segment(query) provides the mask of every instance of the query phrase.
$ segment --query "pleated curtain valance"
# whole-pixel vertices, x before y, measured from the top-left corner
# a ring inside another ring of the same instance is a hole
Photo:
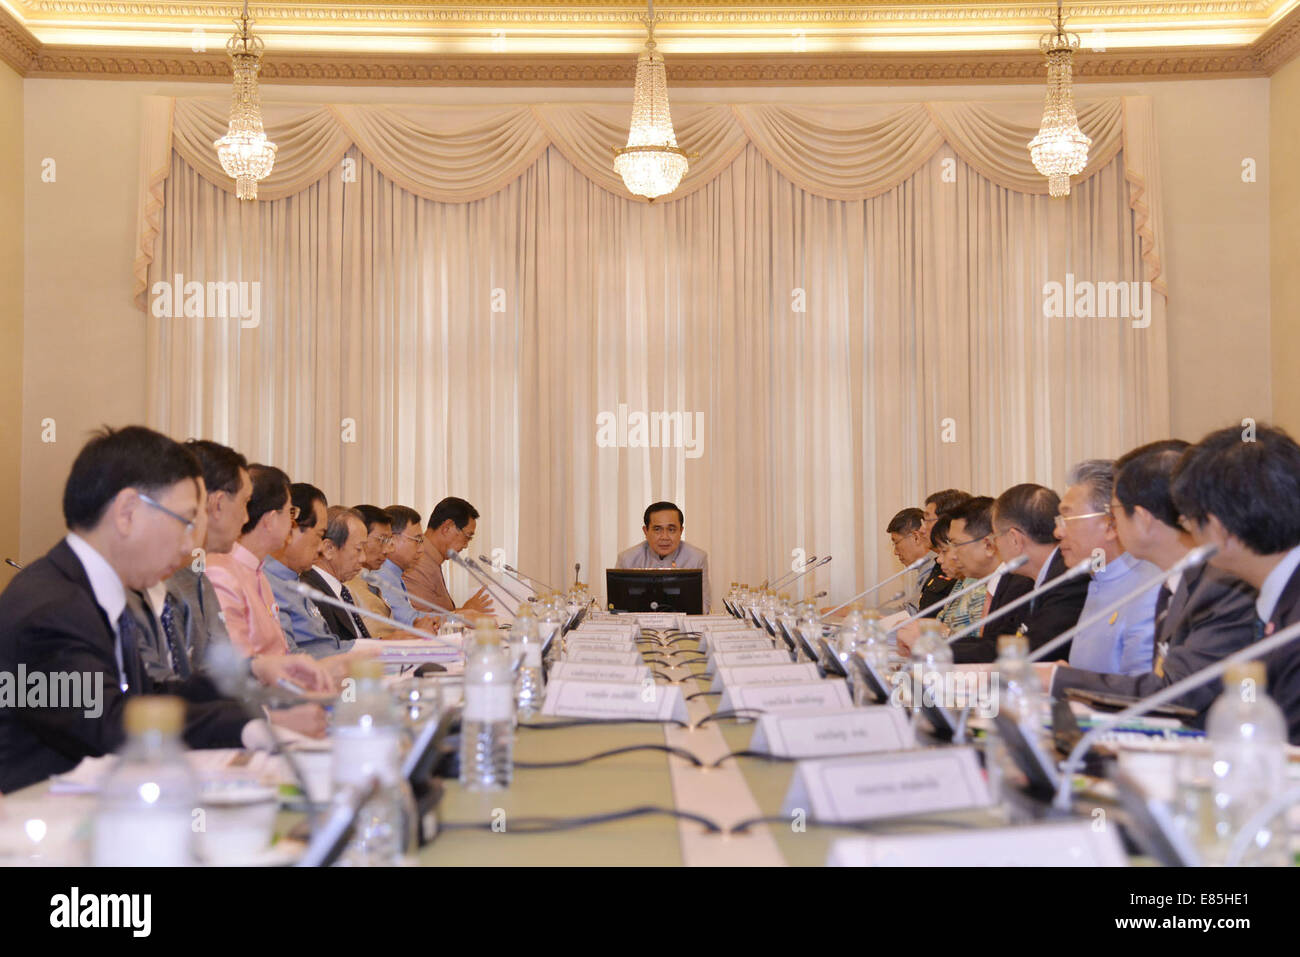
[[[629,110],[626,104],[555,104],[460,106],[266,103],[262,109],[268,137],[279,146],[273,173],[259,185],[259,200],[272,201],[306,190],[339,164],[353,145],[392,182],[420,197],[439,202],[472,202],[496,193],[519,178],[552,144],[584,176],[611,193],[635,201],[613,169],[611,147],[626,141]],[[749,142],[779,171],[802,190],[829,199],[859,201],[893,190],[916,172],[946,142],[963,161],[998,186],[1028,194],[1047,194],[1047,180],[1033,168],[1026,145],[1037,131],[1042,101],[805,104],[674,104],[674,117],[679,143],[697,156],[678,190],[662,202],[678,201],[706,185],[734,163]],[[224,98],[144,97],[137,250],[134,262],[134,299],[143,308],[173,150],[201,177],[232,193],[235,183],[222,171],[212,142],[225,133],[229,103]],[[1151,97],[1125,96],[1080,102],[1079,125],[1093,140],[1088,166],[1075,182],[1090,178],[1122,152],[1146,279],[1164,296],[1158,153]]]

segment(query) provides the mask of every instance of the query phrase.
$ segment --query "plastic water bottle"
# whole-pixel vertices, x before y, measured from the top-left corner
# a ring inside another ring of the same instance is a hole
[[[514,659],[519,661],[518,672],[515,678],[515,706],[519,717],[530,718],[541,709],[545,692],[541,642],[536,619],[527,603],[523,603],[510,629],[510,639]]]
[[[129,698],[124,711],[124,723],[128,738],[119,763],[104,782],[95,816],[92,859],[94,866],[190,866],[196,863],[195,811],[200,807],[198,783],[185,757],[181,737],[186,706],[180,698],[165,696],[142,696]]]
[[[367,788],[372,780],[377,781],[377,791],[361,809],[357,817],[355,833],[339,863],[350,866],[393,866],[415,847],[417,811],[409,784],[401,775],[403,718],[397,703],[382,682],[382,665],[376,660],[361,660],[352,666],[350,688],[346,685],[331,718],[332,774],[336,801],[355,789]]]
[[[1215,846],[1206,850],[1207,863],[1222,864],[1231,844],[1251,816],[1285,790],[1287,725],[1279,706],[1266,694],[1266,672],[1264,663],[1256,661],[1237,665],[1225,672],[1224,691],[1208,711],[1206,729],[1212,753],[1212,779]],[[1260,866],[1281,866],[1288,863],[1288,838],[1283,811],[1254,835],[1242,863]]]
[[[999,683],[999,708],[1015,718],[1026,734],[1040,738],[1044,737],[1049,715],[1047,700],[1032,663],[1027,660],[1029,650],[1027,637],[1022,635],[1003,635],[998,638],[998,656],[995,667]]]
[[[513,771],[514,713],[514,682],[509,655],[502,646],[496,629],[486,623],[480,623],[475,632],[473,644],[467,654],[464,681],[464,705],[461,723],[460,782],[467,790],[476,791],[503,789],[510,785]]]
[[[559,610],[551,592],[544,591],[539,594],[536,606],[539,637],[544,646],[544,656],[548,665],[553,664],[561,659],[563,651],[562,629],[567,617]]]
[[[862,623],[861,636],[858,652],[881,676],[887,675],[891,662],[891,650],[888,635],[881,622],[881,612],[877,609],[867,609],[862,614]]]
[[[938,696],[945,687],[944,675],[952,670],[954,662],[952,650],[943,631],[943,626],[937,620],[926,618],[919,621],[919,635],[912,645],[910,658],[912,686],[912,707],[921,707],[921,698],[927,688],[933,688],[937,700],[925,703],[948,707],[953,703],[940,700]],[[926,676],[933,673],[937,676],[927,680]]]

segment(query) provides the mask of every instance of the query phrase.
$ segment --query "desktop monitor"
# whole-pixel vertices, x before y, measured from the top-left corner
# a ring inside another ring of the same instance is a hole
[[[703,570],[697,569],[606,569],[606,591],[608,604],[617,612],[672,612],[698,615],[703,613],[702,586]]]

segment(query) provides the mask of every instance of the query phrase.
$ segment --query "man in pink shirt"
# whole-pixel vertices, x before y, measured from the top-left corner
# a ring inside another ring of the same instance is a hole
[[[248,517],[239,540],[229,553],[209,555],[206,570],[218,597],[232,645],[244,656],[289,654],[294,652],[281,627],[278,608],[269,582],[261,566],[268,555],[284,546],[294,519],[288,476],[276,467],[253,464],[248,470],[254,489],[247,505]]]

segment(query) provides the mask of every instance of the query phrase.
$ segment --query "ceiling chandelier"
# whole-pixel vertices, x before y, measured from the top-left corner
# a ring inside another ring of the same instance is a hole
[[[654,27],[657,21],[653,9],[653,0],[649,0],[648,15],[639,18],[647,25],[648,36],[645,48],[638,57],[631,124],[627,145],[622,148],[614,148],[614,166],[631,194],[645,197],[650,201],[674,191],[689,167],[688,156],[678,145],[672,123],[666,87],[666,71],[662,55],[655,50]]]
[[[257,81],[264,42],[251,34],[248,1],[244,0],[242,17],[234,22],[238,31],[226,42],[234,78],[228,133],[214,142],[223,170],[236,180],[238,199],[254,201],[257,197],[257,184],[269,175],[274,165],[276,145],[268,141],[263,129]]]
[[[1079,128],[1073,102],[1072,81],[1072,63],[1074,52],[1080,45],[1079,35],[1065,32],[1061,0],[1057,0],[1057,13],[1054,24],[1055,31],[1040,38],[1040,48],[1047,58],[1048,84],[1044,112],[1039,132],[1028,145],[1033,164],[1040,173],[1048,178],[1050,196],[1055,197],[1069,196],[1070,177],[1083,171],[1088,161],[1088,151],[1092,141]]]

